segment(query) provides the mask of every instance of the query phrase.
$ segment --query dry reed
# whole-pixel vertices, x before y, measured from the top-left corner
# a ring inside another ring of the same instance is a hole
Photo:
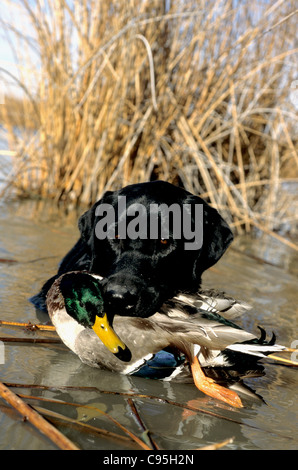
[[[282,228],[285,232],[294,229],[296,215],[293,206],[295,199],[285,188],[298,180],[297,121],[297,102],[292,98],[298,50],[295,46],[297,13],[294,1],[259,2],[174,0],[132,0],[128,1],[84,0],[71,4],[65,0],[38,0],[33,4],[27,0],[20,0],[21,9],[31,25],[31,32],[28,36],[17,27],[6,22],[5,26],[18,60],[31,70],[18,79],[25,96],[22,105],[22,127],[16,132],[8,105],[3,107],[2,120],[8,132],[9,149],[15,152],[13,168],[7,178],[4,194],[14,190],[16,195],[64,200],[90,205],[109,189],[116,189],[130,183],[159,179],[164,179],[183,186],[192,193],[201,194],[223,214],[239,233],[247,231],[254,225],[270,231]]]

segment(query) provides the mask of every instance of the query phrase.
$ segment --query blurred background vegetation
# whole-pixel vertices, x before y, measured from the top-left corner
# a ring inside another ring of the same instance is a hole
[[[254,226],[272,234],[274,230],[293,238],[297,224],[297,196],[298,170],[297,133],[298,85],[297,62],[297,5],[296,1],[142,0],[35,0],[18,0],[18,10],[29,28],[14,19],[3,19],[1,24],[20,70],[16,77],[2,67],[0,71],[1,80],[15,82],[21,92],[17,95],[6,95],[0,110],[1,127],[5,130],[13,164],[7,171],[1,195],[34,198],[42,198],[88,205],[99,199],[105,190],[116,189],[131,183],[160,179],[184,186],[189,191],[201,195],[222,213],[237,233],[249,232]]]

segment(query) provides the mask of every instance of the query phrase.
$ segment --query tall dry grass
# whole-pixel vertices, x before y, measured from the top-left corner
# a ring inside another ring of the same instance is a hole
[[[296,215],[293,209],[294,197],[284,190],[286,182],[298,182],[297,123],[297,106],[291,96],[297,75],[297,42],[295,50],[297,14],[294,1],[261,2],[257,1],[181,0],[82,0],[71,3],[66,0],[38,0],[33,4],[27,0],[19,0],[24,15],[31,23],[31,32],[27,34],[16,24],[4,24],[16,56],[25,71],[17,81],[25,94],[22,113],[24,124],[17,132],[7,106],[2,118],[9,134],[10,149],[16,152],[12,172],[8,178],[5,192],[13,190],[19,195],[68,200],[89,205],[101,196],[105,190],[118,188],[130,183],[158,179],[164,179],[184,186],[187,190],[202,195],[221,211],[239,233],[257,226],[269,231],[282,227],[294,228]],[[33,126],[37,132],[27,132]]]

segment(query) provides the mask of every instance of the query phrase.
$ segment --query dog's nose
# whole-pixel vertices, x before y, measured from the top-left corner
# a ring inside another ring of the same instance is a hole
[[[107,312],[113,315],[123,315],[132,316],[135,307],[137,303],[137,295],[135,289],[119,285],[113,283],[113,284],[107,286],[104,297],[105,308]]]

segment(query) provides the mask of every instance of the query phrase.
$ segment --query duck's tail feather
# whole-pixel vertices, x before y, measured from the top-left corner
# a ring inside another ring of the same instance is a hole
[[[253,356],[261,357],[265,357],[270,354],[281,351],[285,349],[285,347],[277,344],[278,345],[265,345],[247,344],[243,344],[238,343],[231,345],[226,349],[244,354],[247,354]]]
[[[256,356],[261,358],[265,357],[270,354],[282,351],[286,349],[286,347],[282,345],[276,344],[276,336],[273,331],[272,338],[268,341],[266,341],[266,332],[263,328],[259,327],[261,334],[260,338],[256,338],[252,340],[241,343],[236,343],[231,345],[227,347],[228,350],[250,355],[251,356]]]

